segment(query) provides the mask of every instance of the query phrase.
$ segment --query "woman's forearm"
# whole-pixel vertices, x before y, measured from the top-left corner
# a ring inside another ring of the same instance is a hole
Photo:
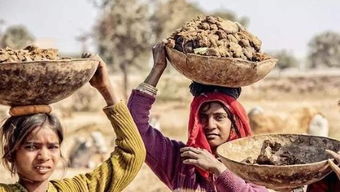
[[[218,191],[223,192],[268,192],[268,191],[265,187],[246,182],[242,179],[230,171],[229,170],[225,170],[223,173],[218,176],[215,182],[215,184],[217,188]]]
[[[144,82],[155,87],[156,87],[157,84],[167,65],[166,55],[165,48],[165,44],[161,42],[162,43],[158,43],[152,48],[154,64],[152,69],[147,77]]]
[[[146,83],[155,87],[156,87],[158,83],[160,78],[164,71],[164,68],[153,67],[149,74],[145,80],[144,83]]]

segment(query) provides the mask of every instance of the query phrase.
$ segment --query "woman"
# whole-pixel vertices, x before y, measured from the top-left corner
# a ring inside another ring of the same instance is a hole
[[[189,125],[189,138],[187,144],[164,137],[159,131],[151,127],[148,122],[148,117],[151,106],[155,100],[156,90],[156,86],[167,64],[165,55],[164,44],[161,43],[156,45],[153,49],[154,66],[145,81],[135,90],[131,94],[128,106],[143,139],[147,151],[146,162],[163,183],[165,183],[172,191],[224,191],[233,192],[256,191],[268,191],[263,187],[248,183],[228,170],[216,157],[216,148],[223,143],[234,139],[251,135],[251,133],[246,114],[243,108],[236,100],[240,93],[240,88],[236,89],[228,88],[206,86],[195,83],[191,85],[191,91],[194,96],[191,106]]]
[[[140,169],[145,159],[145,150],[144,145],[130,114],[125,104],[121,101],[119,101],[113,91],[108,75],[105,63],[98,56],[94,57],[100,61],[99,66],[95,74],[90,81],[91,85],[96,88],[106,101],[107,106],[104,111],[111,122],[114,130],[117,136],[116,143],[117,146],[111,155],[111,157],[90,173],[78,175],[72,178],[59,180],[53,180],[49,181],[49,178],[54,171],[58,162],[61,158],[60,146],[63,139],[63,134],[61,126],[58,119],[44,110],[50,106],[44,106],[39,108],[32,106],[13,108],[10,111],[12,115],[2,126],[3,161],[12,174],[17,174],[19,178],[18,182],[14,184],[0,184],[0,192],[23,191],[31,192],[82,191],[90,191],[94,192],[105,191],[122,191],[132,180]],[[89,53],[84,55],[84,57],[90,57]]]

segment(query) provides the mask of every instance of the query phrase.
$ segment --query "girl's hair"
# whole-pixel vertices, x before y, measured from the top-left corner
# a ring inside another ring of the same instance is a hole
[[[198,96],[205,93],[216,92],[223,93],[228,95],[236,99],[240,96],[241,92],[241,88],[240,87],[236,88],[224,87],[211,85],[207,85],[195,82],[192,82],[189,87],[190,91],[193,96]]]
[[[30,133],[36,128],[42,128],[45,126],[47,126],[55,132],[59,139],[60,145],[63,140],[63,132],[62,127],[59,120],[55,115],[43,113],[38,113],[38,114],[18,116],[13,116],[9,118],[5,121],[1,127],[1,135],[0,133],[2,144],[2,153],[3,151],[2,161],[4,165],[12,174],[16,174],[16,169],[14,165],[14,159],[16,151],[19,147],[25,140]]]
[[[199,114],[200,113],[208,111],[213,103],[217,103],[222,106],[225,111],[226,111],[228,119],[231,121],[231,131],[235,131],[238,136],[240,136],[240,134],[236,126],[236,121],[235,116],[231,111],[228,106],[224,105],[222,102],[218,101],[210,101],[202,104],[199,110]]]

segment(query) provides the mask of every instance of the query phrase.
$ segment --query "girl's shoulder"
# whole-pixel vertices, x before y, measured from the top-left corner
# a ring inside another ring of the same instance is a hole
[[[0,183],[0,192],[13,192],[22,191],[17,184],[8,184]]]

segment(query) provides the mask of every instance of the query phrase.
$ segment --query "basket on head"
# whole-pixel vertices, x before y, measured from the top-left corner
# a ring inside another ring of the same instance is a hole
[[[98,65],[98,61],[91,59],[66,59],[62,60],[39,61],[21,62],[16,62],[0,63],[0,104],[13,106],[50,104],[61,100],[67,97],[87,82],[88,82],[93,75]]]
[[[264,78],[275,66],[277,59],[272,58],[268,56],[268,58],[262,61],[258,62],[254,62],[241,59],[224,57],[205,56],[189,53],[185,54],[181,52],[166,46],[167,56],[170,62],[174,67],[178,71],[188,78],[199,83],[213,85],[229,87],[240,87],[249,85],[254,83]]]
[[[254,183],[269,188],[278,190],[283,189],[293,189],[316,182],[322,179],[332,171],[327,162],[329,156],[325,153],[325,149],[336,151],[340,150],[340,141],[324,137],[306,135],[290,134],[271,134],[267,135],[260,135],[238,139],[223,144],[217,148],[217,153],[221,158],[222,162],[233,172],[248,182]],[[281,165],[270,165],[250,164],[242,161],[248,158],[256,159],[259,155],[263,144],[266,140],[279,143],[298,159],[305,161],[305,164]]]

